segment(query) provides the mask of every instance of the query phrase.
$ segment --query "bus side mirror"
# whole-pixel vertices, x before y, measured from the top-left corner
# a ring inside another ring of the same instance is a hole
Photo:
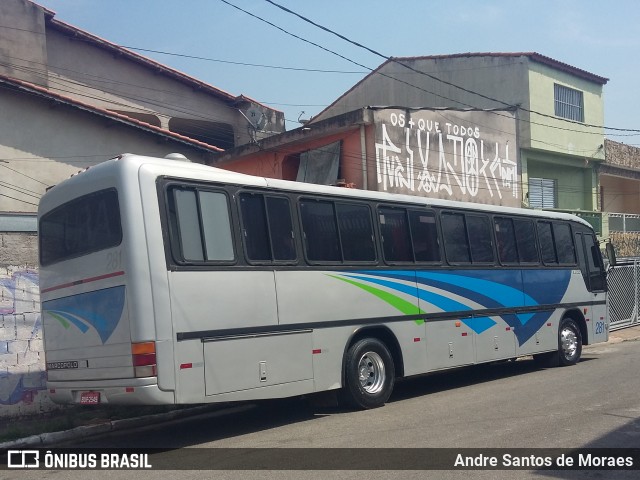
[[[611,242],[607,242],[605,246],[606,250],[607,257],[609,261],[609,265],[612,267],[616,266],[617,262],[615,251],[613,244]]]

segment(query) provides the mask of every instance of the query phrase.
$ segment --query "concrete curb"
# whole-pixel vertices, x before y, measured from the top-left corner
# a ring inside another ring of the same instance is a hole
[[[217,404],[215,405],[209,405],[199,406],[163,413],[110,421],[94,425],[80,426],[64,431],[44,433],[6,442],[0,443],[0,449],[30,447],[39,447],[67,441],[73,439],[75,440],[108,433],[143,427],[149,425],[158,424],[182,418],[205,414],[209,414],[218,410],[226,404]]]

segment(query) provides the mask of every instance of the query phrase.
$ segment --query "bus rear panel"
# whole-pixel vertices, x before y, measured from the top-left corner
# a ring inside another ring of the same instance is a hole
[[[138,248],[138,259],[130,262],[132,228],[141,228],[139,203],[128,201],[127,181],[116,175],[100,175],[101,166],[96,166],[92,175],[79,174],[48,192],[41,203],[39,224],[40,282],[44,338],[49,394],[55,402],[81,404],[118,403],[157,404],[174,403],[173,391],[163,392],[158,389],[156,341],[152,310],[145,319],[132,322],[131,318],[144,300],[132,301],[131,275],[136,273],[136,263],[146,263],[146,248]]]

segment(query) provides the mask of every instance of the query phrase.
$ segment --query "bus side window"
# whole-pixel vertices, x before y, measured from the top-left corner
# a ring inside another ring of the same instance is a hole
[[[268,196],[266,200],[269,229],[273,254],[273,259],[277,261],[293,261],[297,259],[297,255],[294,240],[293,225],[289,200],[283,197],[274,197]]]
[[[575,251],[570,226],[566,223],[553,223],[554,236],[558,258],[558,263],[568,265],[575,265],[576,261]]]
[[[443,239],[444,239],[447,261],[451,263],[471,263],[471,258],[465,224],[464,214],[444,212],[441,217]]]
[[[293,231],[293,225],[289,200],[285,197],[271,196],[266,196],[262,194],[244,192],[239,195],[243,238],[247,259],[254,262],[293,261],[297,260]]]
[[[576,250],[578,261],[578,265],[584,278],[585,284],[588,290],[591,290],[590,286],[589,277],[589,271],[587,263],[583,241],[583,233],[575,233],[575,240]]]
[[[193,188],[182,188],[176,187],[169,190],[169,215],[171,227],[175,234],[172,234],[172,250],[175,260],[185,262],[232,262],[235,258],[231,229],[228,200],[226,194],[221,192],[200,190]]]
[[[516,241],[516,235],[512,219],[508,218],[502,218],[496,217],[494,220],[498,254],[500,262],[504,264],[514,264],[518,263],[518,251]]]
[[[311,261],[324,262],[341,262],[341,257],[339,239],[333,202],[305,199],[300,201],[300,206],[301,216],[307,259]]]
[[[390,262],[411,262],[414,260],[413,256],[410,233],[405,209],[379,208],[378,212],[379,214],[380,230],[382,239],[383,253],[385,261]]]
[[[338,225],[342,250],[342,254],[344,262],[372,262],[376,260],[376,256],[370,210],[368,206],[364,205],[338,203],[335,205],[338,221]]]
[[[435,213],[430,211],[414,210],[409,210],[409,221],[414,252],[416,261],[421,262],[441,262],[440,251]]]
[[[175,218],[180,247],[181,258],[188,261],[204,261],[204,254],[198,212],[196,194],[196,190],[174,189],[172,197],[175,203]]]
[[[494,255],[490,222],[488,216],[472,215],[466,214],[466,223],[472,262],[475,263],[494,263]]]
[[[589,276],[591,288],[591,291],[606,291],[606,278],[603,264],[597,241],[592,234],[584,235],[585,250],[589,272]]]
[[[520,263],[527,264],[538,264],[540,261],[538,250],[536,244],[536,239],[534,222],[530,220],[518,219],[513,220]]]
[[[555,244],[552,231],[552,223],[540,221],[537,224],[539,246],[542,256],[542,260],[545,265],[557,265],[558,261],[556,255]]]
[[[272,261],[271,247],[269,239],[266,210],[264,202],[264,196],[261,194],[243,193],[239,195],[240,201],[240,207],[242,218],[242,231],[243,241],[247,258],[251,261]]]
[[[233,261],[235,258],[229,211],[228,199],[225,193],[210,191],[200,191],[199,196],[201,211],[201,218],[206,250],[206,261],[221,261],[226,262]]]

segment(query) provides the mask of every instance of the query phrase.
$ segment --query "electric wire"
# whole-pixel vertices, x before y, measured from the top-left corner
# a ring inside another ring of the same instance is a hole
[[[529,113],[533,113],[541,116],[576,124],[587,127],[618,131],[635,132],[640,133],[640,129],[630,129],[588,124],[554,116],[525,108],[521,106],[517,106],[466,88],[451,82],[446,81],[428,73],[416,69],[392,57],[383,54],[369,47],[368,47],[313,21],[308,18],[297,13],[296,12],[281,5],[272,0],[263,0],[266,2],[300,19],[353,45],[365,50],[390,62],[393,62],[420,75],[424,75],[436,81],[460,90],[503,105],[510,108],[519,108]],[[219,0],[225,3],[230,3],[226,0]]]

